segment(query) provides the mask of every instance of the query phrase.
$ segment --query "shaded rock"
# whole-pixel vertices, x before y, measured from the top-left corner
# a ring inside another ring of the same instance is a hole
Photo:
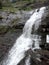
[[[0,26],[0,35],[6,33],[7,33],[7,32],[9,28],[10,27],[4,26]]]
[[[1,21],[0,24],[0,61],[2,61],[4,57],[8,52],[14,44],[16,40],[22,33],[23,27],[25,23],[31,15],[33,11],[29,11],[27,12],[25,11],[13,13],[5,12],[1,11],[3,12],[0,12],[1,14],[0,15],[3,17],[0,21]]]

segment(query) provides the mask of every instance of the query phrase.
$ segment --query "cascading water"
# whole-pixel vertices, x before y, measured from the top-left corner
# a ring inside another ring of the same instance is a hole
[[[30,54],[25,61],[25,65],[30,65]]]
[[[25,52],[31,48],[31,49],[35,49],[38,48],[39,50],[39,45],[38,36],[36,35],[34,35],[31,37],[32,26],[35,24],[35,30],[37,30],[41,22],[41,19],[44,13],[44,10],[47,8],[45,7],[41,7],[39,11],[37,11],[37,8],[34,13],[33,15],[32,13],[32,15],[28,21],[26,23],[23,29],[23,33],[16,41],[14,45],[10,51],[9,50],[7,61],[6,58],[3,62],[3,65],[17,65],[25,56]],[[33,40],[35,41],[35,48],[32,48]],[[26,63],[29,63],[29,57],[27,61],[26,59]],[[30,64],[25,64],[28,65]]]

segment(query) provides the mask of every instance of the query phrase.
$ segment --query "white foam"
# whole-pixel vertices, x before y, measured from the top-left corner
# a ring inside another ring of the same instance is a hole
[[[31,48],[32,48],[33,40],[35,41],[34,45],[35,43],[35,48],[39,48],[39,43],[38,39],[39,39],[37,35],[34,39],[34,36],[32,39],[31,35],[32,27],[35,23],[35,30],[37,30],[41,22],[41,19],[44,13],[45,7],[44,7],[40,8],[39,12],[38,13],[36,9],[34,13],[26,23],[23,29],[23,33],[16,41],[14,45],[10,51],[9,51],[8,55],[8,59],[6,60],[5,58],[5,62],[4,60],[3,65],[17,65],[25,56],[25,52]],[[26,60],[27,63],[29,62]],[[29,65],[29,64],[26,64],[28,65]]]

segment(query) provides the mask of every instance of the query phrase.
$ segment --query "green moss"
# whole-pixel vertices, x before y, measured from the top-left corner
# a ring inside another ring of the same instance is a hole
[[[0,36],[2,34],[6,34],[7,32],[11,32],[12,33],[16,31],[16,28],[12,27],[4,26],[0,26]]]
[[[18,18],[14,19],[12,22],[11,20],[11,25],[16,25],[19,20],[20,22],[20,18]]]
[[[2,2],[0,0],[0,9],[2,9]]]
[[[10,25],[11,25],[10,27],[9,26],[5,26],[5,25],[0,25],[0,34],[5,34],[5,33],[10,32],[12,33],[12,32],[15,32],[16,31],[16,28],[15,27],[17,23],[20,20],[20,18],[15,19],[13,21],[11,21]],[[13,26],[11,27],[11,26]]]
[[[34,8],[29,7],[27,7],[22,10],[24,10],[29,11],[33,9]]]
[[[3,34],[7,32],[8,28],[7,26],[0,26],[0,34]]]
[[[8,31],[10,32],[12,32],[10,33],[16,32],[16,28],[12,28]]]
[[[14,12],[14,13],[19,10],[29,10],[33,9],[34,4],[39,3],[43,4],[48,2],[48,0],[18,0],[18,1],[14,3],[10,3],[9,0],[3,4],[6,6],[3,6],[2,10],[5,11]],[[31,4],[29,5],[29,6],[25,4],[28,4],[29,3]],[[32,9],[31,7],[31,6],[30,6],[32,3]],[[7,6],[8,4],[9,6]],[[10,4],[11,5],[9,5],[9,4]],[[25,6],[25,7],[24,8],[24,6]]]
[[[19,10],[13,7],[2,7],[3,12],[4,11],[12,12],[16,13],[15,12]]]

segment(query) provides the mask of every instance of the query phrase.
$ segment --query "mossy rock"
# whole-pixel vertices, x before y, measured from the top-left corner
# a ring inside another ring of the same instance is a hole
[[[4,34],[8,31],[9,27],[7,26],[0,26],[0,34]]]
[[[1,17],[0,15],[0,19],[3,19],[2,15]]]
[[[19,20],[20,22],[20,18],[17,18],[13,20],[13,22],[12,20],[10,24],[13,26],[15,26],[18,22]]]

